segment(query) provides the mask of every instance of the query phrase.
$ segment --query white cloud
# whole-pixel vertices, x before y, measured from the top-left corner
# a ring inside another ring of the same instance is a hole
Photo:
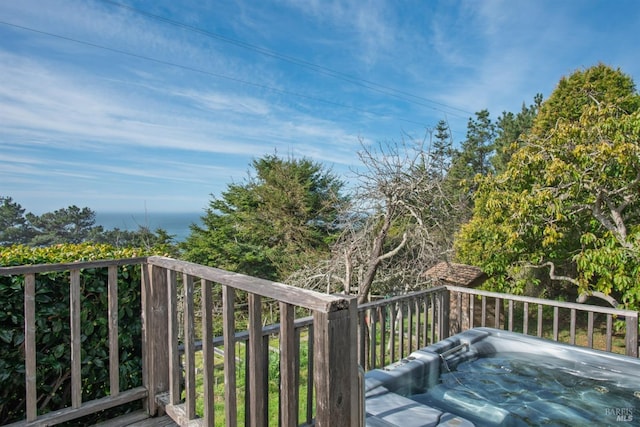
[[[75,0],[0,2],[0,15],[8,22],[153,58],[173,64],[163,64],[20,29],[0,25],[0,109],[0,183],[19,189],[19,182],[39,183],[56,195],[64,185],[78,193],[112,196],[102,182],[124,187],[133,181],[151,198],[171,187],[177,195],[215,192],[231,179],[244,178],[250,159],[276,151],[283,155],[303,156],[334,165],[342,171],[358,162],[359,136],[366,142],[400,139],[402,131],[415,135],[447,116],[461,141],[471,112],[486,108],[496,117],[505,109],[515,111],[538,91],[548,95],[562,75],[602,60],[637,76],[640,66],[632,44],[636,19],[624,24],[604,23],[587,12],[606,6],[591,3],[538,1],[525,3],[502,0],[471,1],[285,0],[208,3],[158,2],[135,3],[142,9],[221,34],[351,75],[445,104],[376,92],[280,59],[175,26],[106,3]],[[614,16],[631,15],[631,8],[622,4]]]

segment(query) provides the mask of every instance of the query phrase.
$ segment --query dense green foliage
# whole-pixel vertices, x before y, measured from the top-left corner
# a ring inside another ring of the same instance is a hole
[[[629,308],[640,309],[640,197],[640,99],[629,76],[603,65],[598,65],[562,79],[550,98],[542,104],[531,131],[521,139],[521,147],[513,154],[502,173],[478,179],[479,187],[475,197],[475,208],[472,220],[463,227],[455,242],[459,261],[479,266],[493,278],[489,285],[496,289],[518,293],[526,292],[524,287],[539,284],[537,293],[600,292],[612,296]]]
[[[330,244],[336,233],[335,223],[344,199],[340,194],[343,184],[332,174],[318,164],[306,159],[282,159],[272,154],[253,161],[252,166],[255,172],[245,183],[229,185],[221,198],[212,200],[206,214],[202,219],[203,226],[193,226],[191,234],[183,245],[185,259],[199,263],[272,280],[282,280],[292,272],[328,253]]]
[[[69,309],[69,272],[36,274],[36,329],[38,411],[43,413],[70,406],[70,332]],[[1,276],[0,281],[0,300],[4,304],[0,316],[0,425],[23,418],[25,413],[24,302],[24,276]],[[107,395],[109,391],[107,301],[107,269],[82,270],[81,278],[81,305],[82,379],[83,401]],[[122,391],[142,384],[141,363],[140,267],[126,266],[118,269],[118,298],[120,385]],[[107,245],[57,245],[44,248],[31,248],[24,246],[4,247],[0,253],[0,267],[30,264],[45,264],[108,259],[127,258],[144,255],[131,249],[117,249]]]

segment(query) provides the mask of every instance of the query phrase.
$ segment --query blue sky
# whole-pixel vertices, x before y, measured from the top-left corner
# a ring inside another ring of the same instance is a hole
[[[99,211],[149,212],[184,211],[200,212],[231,183],[245,180],[251,160],[266,154],[311,158],[348,180],[352,169],[358,167],[359,145],[421,137],[441,119],[449,120],[457,144],[465,138],[467,120],[474,112],[487,108],[495,120],[502,111],[518,111],[524,101],[529,104],[537,92],[547,97],[561,77],[602,61],[640,80],[640,57],[637,46],[640,8],[638,1],[473,0],[272,0],[202,1],[0,0],[0,195],[12,197],[28,211],[40,213],[74,205]]]

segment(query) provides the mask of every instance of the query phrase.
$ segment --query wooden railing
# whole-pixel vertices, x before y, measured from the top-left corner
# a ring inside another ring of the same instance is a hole
[[[149,396],[148,407],[151,415],[161,406],[178,424],[187,425],[196,418],[196,332],[193,288],[195,279],[201,282],[202,341],[203,425],[214,425],[213,377],[215,366],[213,359],[216,345],[214,341],[212,295],[216,285],[221,287],[222,312],[221,319],[223,333],[222,344],[224,356],[224,416],[226,425],[235,426],[238,422],[238,409],[236,379],[236,341],[246,341],[248,358],[245,369],[248,379],[245,389],[245,424],[253,426],[267,426],[269,418],[269,391],[267,373],[269,331],[263,328],[263,298],[278,302],[280,325],[274,332],[279,332],[279,409],[276,423],[287,426],[298,425],[300,393],[300,327],[313,326],[307,341],[313,347],[308,359],[312,367],[304,366],[313,376],[315,415],[313,422],[318,426],[358,425],[359,410],[356,348],[350,344],[356,341],[356,298],[328,295],[186,262],[150,256],[143,287],[143,315],[145,322],[146,360]],[[248,333],[244,337],[235,330],[236,292],[247,292]],[[180,357],[178,318],[178,274],[182,275],[184,325],[183,334],[184,357]],[[295,308],[311,311],[311,323],[303,319],[296,324]],[[184,388],[179,380],[184,371]],[[307,415],[314,405],[308,402]],[[168,314],[166,307],[172,308]]]
[[[506,294],[446,285],[377,301],[359,306],[358,339],[358,362],[366,370],[379,368],[408,356],[411,352],[452,335],[477,326],[488,327],[530,334],[556,341],[560,341],[605,351],[622,353],[632,357],[638,357],[638,312],[634,311]],[[623,333],[616,333],[614,320],[624,323]],[[621,342],[615,347],[612,341],[617,334]],[[596,332],[600,340],[595,340]]]
[[[443,285],[425,290],[363,304],[358,307],[359,314],[358,331],[358,363],[366,370],[379,368],[403,358],[418,349],[436,342],[449,336],[449,324],[448,320],[449,306],[449,292]]]
[[[328,295],[186,262],[160,257],[0,268],[1,276],[23,275],[24,280],[26,419],[14,425],[54,425],[142,399],[148,415],[153,416],[164,410],[180,425],[214,425],[214,399],[223,399],[225,425],[236,426],[242,417],[247,426],[269,426],[269,390],[267,374],[269,337],[272,332],[279,334],[279,381],[277,423],[284,426],[312,423],[317,426],[358,425],[360,413],[358,387],[357,347],[350,345],[356,341],[356,298]],[[36,331],[35,283],[37,274],[69,271],[71,370],[72,397],[70,407],[38,415],[36,381],[36,334],[43,331]],[[82,377],[80,316],[82,311],[80,294],[83,269],[108,268],[109,396],[89,401],[82,401]],[[119,391],[118,346],[118,290],[117,267],[140,263],[142,270],[142,364],[143,386]],[[221,346],[224,357],[224,396],[214,396],[214,352]],[[246,385],[242,390],[236,384],[236,342],[246,343],[247,350],[244,362]],[[263,328],[263,302],[268,300],[279,306],[279,324],[278,328]],[[236,302],[241,293],[246,303],[248,333],[236,331]],[[301,331],[306,328],[304,343],[308,346],[308,365],[302,367],[300,361]],[[213,308],[213,292],[221,292],[222,312],[218,317]],[[299,417],[300,389],[305,390],[307,403],[303,417]],[[304,387],[298,387],[302,368],[309,379]],[[309,319],[295,319],[297,309],[311,315]],[[196,396],[196,380],[202,383],[203,396]],[[222,337],[214,339],[214,328],[222,328]],[[197,355],[202,349],[201,368],[196,369]],[[202,414],[196,414],[196,403],[202,401]],[[183,313],[183,323],[178,325],[178,311]],[[193,293],[197,283],[200,289],[199,297]],[[243,401],[238,404],[237,395],[244,395]],[[198,336],[202,346],[195,346]]]
[[[542,337],[595,347],[594,333],[603,328],[604,351],[622,351],[629,356],[638,357],[638,312],[510,295],[450,286],[443,286],[356,306],[355,298],[323,294],[209,267],[162,257],[133,259],[0,268],[0,276],[23,275],[24,281],[26,419],[15,425],[53,425],[135,401],[142,401],[149,416],[165,411],[180,425],[214,425],[214,418],[223,418],[226,426],[305,425],[359,425],[358,364],[368,370],[386,365],[408,356],[411,352],[468,328],[486,326],[537,334]],[[37,413],[36,370],[36,326],[35,287],[38,274],[69,271],[71,371],[71,403],[68,408],[44,414]],[[83,269],[108,269],[109,396],[89,401],[82,401],[81,312],[80,295]],[[142,386],[120,391],[118,333],[118,267],[139,264],[142,272]],[[269,385],[269,355],[277,352],[277,395]],[[623,345],[613,343],[615,321],[624,321]],[[276,307],[275,324],[265,326],[266,303]],[[223,395],[216,395],[215,381],[222,370]],[[238,312],[246,313],[246,324],[237,317]],[[580,342],[580,330],[587,337]]]
[[[561,338],[560,332],[565,331],[569,336],[565,338],[569,344],[596,348],[609,352],[613,351],[614,319],[624,323],[624,344],[618,346],[629,356],[638,358],[638,323],[639,313],[635,311],[605,307],[506,294],[452,286],[446,286],[450,293],[451,306],[450,321],[450,332],[454,333],[477,326],[486,326],[529,334],[532,333],[531,322],[535,317],[535,334],[539,337],[548,338],[558,342]],[[596,347],[594,335],[596,328],[604,331],[599,334],[605,342]],[[586,327],[580,329],[585,332],[578,334],[579,320],[583,325],[586,315]],[[553,311],[551,316],[544,314],[545,309]],[[548,317],[551,317],[551,328],[548,324]],[[584,338],[581,343],[577,341],[579,337]],[[596,315],[601,318],[596,321]],[[568,313],[568,326],[566,321]],[[544,332],[550,329],[550,333]]]
[[[148,394],[146,388],[142,386],[127,390],[120,390],[118,336],[118,301],[117,270],[119,266],[141,264],[145,262],[146,258],[134,258],[130,259],[46,265],[4,267],[0,268],[0,276],[22,275],[24,279],[24,339],[26,420],[15,425],[53,425],[75,419],[146,398]],[[38,416],[37,405],[38,400],[37,387],[36,333],[44,331],[36,331],[36,275],[41,274],[69,271],[69,282],[70,308],[69,312],[71,335],[70,339],[71,363],[71,403],[70,407]],[[80,304],[81,269],[108,268],[108,326],[109,360],[108,364],[110,396],[86,402],[82,402],[81,351],[81,331],[80,324],[82,308]]]

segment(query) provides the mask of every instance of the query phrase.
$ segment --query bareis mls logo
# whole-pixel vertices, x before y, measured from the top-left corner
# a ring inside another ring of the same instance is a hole
[[[615,417],[616,421],[621,422],[629,422],[633,421],[634,408],[606,408],[606,415],[609,416]]]

